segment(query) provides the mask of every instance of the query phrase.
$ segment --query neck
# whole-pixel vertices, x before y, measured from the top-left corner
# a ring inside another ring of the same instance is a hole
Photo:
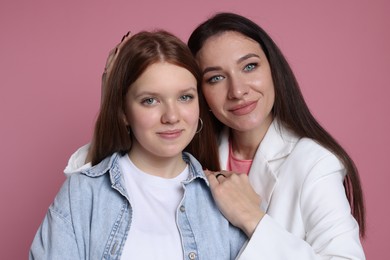
[[[185,168],[187,164],[182,158],[182,154],[172,157],[162,157],[154,156],[150,154],[146,154],[134,151],[132,148],[128,155],[131,160],[139,169],[148,174],[168,179],[173,178],[179,175]]]
[[[268,129],[272,122],[272,120],[263,123],[260,127],[247,131],[238,131],[230,128],[231,133],[230,134],[232,149],[233,154],[235,158],[245,160],[250,160],[254,158],[256,152]]]

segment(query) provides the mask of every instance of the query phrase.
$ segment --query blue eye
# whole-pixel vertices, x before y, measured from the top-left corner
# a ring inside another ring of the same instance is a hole
[[[257,63],[251,63],[249,64],[244,67],[244,71],[252,71],[253,70],[257,67]]]
[[[216,75],[218,76],[214,76],[208,79],[207,82],[210,83],[215,83],[222,80],[224,77],[220,75]]]
[[[180,101],[184,101],[184,102],[192,100],[194,97],[191,95],[184,95],[179,98]]]
[[[147,98],[145,99],[144,99],[140,102],[143,104],[148,105],[152,105],[156,103],[157,101],[153,98]]]

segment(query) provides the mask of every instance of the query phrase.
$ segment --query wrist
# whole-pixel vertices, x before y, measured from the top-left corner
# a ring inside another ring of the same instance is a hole
[[[246,234],[248,238],[251,238],[256,228],[264,216],[266,214],[260,211],[258,211],[255,213],[250,217],[244,221],[242,227],[239,228]]]

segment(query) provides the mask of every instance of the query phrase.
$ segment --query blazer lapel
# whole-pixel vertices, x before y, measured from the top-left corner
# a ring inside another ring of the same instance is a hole
[[[277,120],[274,120],[263,139],[255,155],[249,175],[249,179],[255,190],[262,198],[262,208],[266,213],[272,198],[272,195],[278,181],[278,171],[280,167],[291,152],[299,139],[295,134],[278,124]]]
[[[269,165],[267,159],[257,150],[256,154],[249,173],[249,180],[252,186],[258,195],[260,195],[262,202],[261,207],[264,212],[267,212],[268,207],[275,187],[277,183],[277,178],[272,170]]]

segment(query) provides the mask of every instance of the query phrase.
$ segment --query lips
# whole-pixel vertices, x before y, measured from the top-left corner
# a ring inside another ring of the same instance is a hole
[[[174,139],[180,137],[182,133],[185,130],[179,129],[173,129],[175,130],[170,130],[158,132],[157,133],[159,136],[165,139]]]
[[[250,101],[252,102],[247,102],[236,106],[228,110],[229,111],[233,114],[239,116],[248,114],[253,111],[256,107],[257,105],[257,101]]]

